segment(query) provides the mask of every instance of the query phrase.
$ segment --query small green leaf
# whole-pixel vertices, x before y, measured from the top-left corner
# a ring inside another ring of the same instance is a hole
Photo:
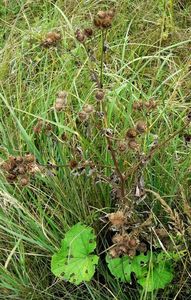
[[[71,228],[66,234],[64,239],[62,241],[62,245],[60,251],[56,254],[53,255],[51,263],[51,269],[54,274],[59,277],[62,277],[70,282],[77,284],[77,285],[84,281],[90,281],[94,274],[95,270],[95,266],[98,262],[99,257],[95,255],[91,254],[94,250],[96,246],[96,238],[92,228],[86,226],[79,223]]]

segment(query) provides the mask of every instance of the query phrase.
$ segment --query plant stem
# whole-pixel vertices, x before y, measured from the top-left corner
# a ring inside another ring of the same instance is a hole
[[[105,37],[106,35],[104,33],[104,29],[102,29],[101,34],[101,58],[100,73],[100,87],[103,88],[103,70],[104,54],[104,47]]]

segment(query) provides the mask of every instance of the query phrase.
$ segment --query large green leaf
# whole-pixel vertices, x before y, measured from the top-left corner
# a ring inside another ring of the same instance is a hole
[[[62,244],[61,248],[59,252],[53,255],[51,263],[51,269],[54,274],[59,277],[63,277],[64,279],[76,284],[79,284],[84,281],[89,281],[93,277],[95,270],[95,266],[98,262],[99,257],[91,253],[95,250],[96,244],[95,235],[92,228],[86,226],[79,223],[71,228],[66,234],[64,239],[62,240]]]
[[[152,254],[148,252],[147,255],[141,254],[132,258],[126,256],[119,258],[112,258],[107,254],[106,259],[110,271],[116,278],[124,282],[131,282],[131,273],[135,273],[138,282],[142,287],[148,291],[152,291],[156,289],[164,288],[168,284],[170,283],[173,278],[173,274],[172,270],[171,261],[169,257],[160,253],[158,254]]]
[[[111,273],[117,278],[125,282],[125,281],[130,282],[131,280],[131,273],[134,272],[138,278],[142,276],[147,272],[147,264],[149,260],[149,253],[145,256],[144,254],[140,254],[140,255],[133,258],[132,258],[128,256],[124,256],[120,258],[112,258],[108,255],[106,256],[106,260],[108,264],[108,267]]]
[[[151,292],[152,291],[156,289],[164,288],[172,281],[173,277],[172,269],[171,268],[169,264],[164,262],[160,262],[160,264],[156,265],[146,274],[141,278],[138,281],[139,284],[146,290]]]

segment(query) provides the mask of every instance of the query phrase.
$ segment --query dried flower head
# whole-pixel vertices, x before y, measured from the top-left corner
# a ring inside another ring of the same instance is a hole
[[[126,141],[119,141],[118,146],[118,150],[121,152],[123,152],[127,150],[127,145]]]
[[[123,234],[115,234],[112,239],[112,241],[114,245],[115,246],[111,248],[109,252],[112,257],[118,257],[122,255],[134,256],[138,247],[140,242],[139,242],[138,238],[134,237],[131,237],[129,234],[125,233]]]
[[[86,34],[79,29],[77,29],[75,33],[76,39],[81,43],[83,43],[85,40],[87,36],[88,35],[84,35]]]
[[[92,36],[93,35],[93,31],[92,28],[85,28],[84,31],[84,35],[88,38]]]
[[[104,99],[105,94],[103,90],[102,89],[98,89],[100,90],[97,90],[95,96],[96,100],[100,101]]]
[[[29,184],[29,177],[25,176],[23,177],[21,177],[19,181],[20,185],[24,187],[25,186]]]
[[[138,151],[139,149],[139,145],[136,141],[132,139],[133,140],[129,140],[128,145],[129,148],[135,151]]]
[[[143,253],[147,252],[147,245],[143,242],[142,242],[138,245],[137,249],[139,252],[143,252]]]
[[[45,39],[42,42],[42,46],[46,47],[47,48],[51,47],[52,46],[56,46],[56,45],[61,39],[61,34],[59,32],[53,31],[52,32],[48,32],[46,35]]]
[[[63,141],[67,141],[68,138],[67,137],[66,133],[64,131],[61,135],[61,140]]]
[[[139,111],[143,109],[143,101],[141,100],[139,101],[137,101],[133,103],[133,109],[135,110],[139,110]]]
[[[29,182],[30,173],[31,174],[33,174],[41,170],[40,169],[40,168],[36,162],[34,155],[30,154],[26,154],[26,155],[22,157],[22,156],[15,157],[11,156],[3,163],[3,168],[6,173],[6,178],[8,182],[12,183],[17,181],[18,180],[21,185],[24,186],[24,181],[23,179],[23,183],[21,179],[27,177]]]
[[[36,159],[34,155],[32,154],[26,154],[24,158],[24,161],[28,163],[31,163],[36,161]]]
[[[109,214],[108,217],[109,220],[113,228],[114,226],[117,230],[118,229],[124,226],[126,222],[126,218],[123,211],[117,211],[117,212]]]
[[[93,105],[87,104],[83,107],[83,111],[89,114],[94,112],[94,108]]]
[[[137,132],[141,134],[145,132],[147,128],[147,126],[145,122],[143,121],[138,121],[136,125],[136,128]]]
[[[78,166],[78,162],[75,160],[71,160],[69,163],[69,165],[70,169],[74,169]]]
[[[114,10],[110,9],[112,10],[104,11],[100,11],[98,12],[96,17],[94,19],[94,25],[99,28],[105,29],[111,27],[112,22],[113,20],[114,14]]]
[[[34,133],[39,134],[42,130],[43,125],[43,121],[42,120],[38,120],[37,125],[36,123],[36,127],[35,125],[33,129]]]
[[[83,122],[84,121],[88,120],[89,116],[90,115],[86,113],[86,112],[82,110],[82,111],[78,113],[78,119]]]
[[[63,111],[65,108],[67,104],[67,98],[56,98],[55,104],[54,107],[57,112]]]
[[[130,128],[130,130],[129,128],[126,134],[126,138],[133,139],[137,136],[137,132],[134,128]]]
[[[66,99],[68,95],[67,91],[59,91],[57,95],[58,97],[59,98]]]

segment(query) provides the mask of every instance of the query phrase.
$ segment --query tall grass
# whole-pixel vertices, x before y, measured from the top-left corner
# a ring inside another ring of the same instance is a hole
[[[100,132],[92,139],[90,133],[84,131],[76,121],[76,116],[86,102],[94,105],[95,83],[89,79],[89,61],[83,46],[75,40],[74,32],[78,28],[91,24],[96,11],[115,5],[117,13],[113,26],[107,35],[108,50],[105,55],[104,80],[107,91],[107,102],[109,127],[117,132],[120,138],[140,117],[146,119],[151,132],[142,139],[142,151],[147,154],[156,135],[160,143],[182,128],[190,107],[190,31],[191,21],[190,16],[191,6],[189,1],[164,1],[160,0],[142,1],[121,0],[117,1],[42,1],[7,0],[0,3],[0,71],[0,159],[2,163],[9,155],[22,155],[28,152],[33,153],[41,165],[55,164],[66,165],[74,156],[73,148],[76,139],[85,159],[93,159],[100,165],[111,166],[113,162],[106,148],[106,142]],[[61,280],[55,279],[50,270],[50,257],[59,246],[65,232],[74,224],[79,221],[95,225],[100,241],[107,244],[106,235],[98,218],[111,211],[117,207],[111,197],[111,187],[104,183],[95,184],[92,178],[86,175],[74,177],[68,167],[61,167],[57,169],[47,168],[33,179],[28,187],[22,188],[18,185],[9,185],[2,171],[0,185],[0,299],[36,300],[47,299],[189,299],[190,283],[190,264],[189,241],[185,239],[186,257],[179,263],[173,285],[151,295],[147,293],[140,295],[134,285],[130,286],[118,283],[100,262],[99,270],[92,282],[76,287]],[[185,202],[190,206],[190,147],[184,142],[184,132],[190,133],[190,128],[186,128],[155,153],[143,171],[146,188],[160,195],[172,208],[177,210],[187,226],[191,218],[185,215]],[[153,212],[163,227],[167,225],[168,218],[164,216],[164,211],[154,194],[149,193],[142,204],[144,208]],[[158,108],[148,116],[143,113],[136,114],[132,109],[132,103],[139,99],[148,100],[153,97],[158,101]],[[62,42],[55,48],[45,49],[39,45],[46,32],[59,28],[62,35]],[[56,113],[52,108],[55,101],[56,93],[61,90],[67,90],[69,95],[69,108],[63,113]],[[43,132],[36,136],[33,129],[39,119],[49,122],[53,128],[53,135],[47,135]],[[92,43],[97,55],[93,67],[98,73],[101,52],[100,33],[96,30],[96,37]],[[133,166],[137,158],[131,153],[127,153],[119,161],[120,165],[128,170]],[[133,197],[135,178],[130,176],[127,185],[130,197]],[[110,168],[104,168],[105,176],[110,176]],[[68,140],[62,141],[61,136],[64,132]],[[90,127],[96,124],[95,118]]]

